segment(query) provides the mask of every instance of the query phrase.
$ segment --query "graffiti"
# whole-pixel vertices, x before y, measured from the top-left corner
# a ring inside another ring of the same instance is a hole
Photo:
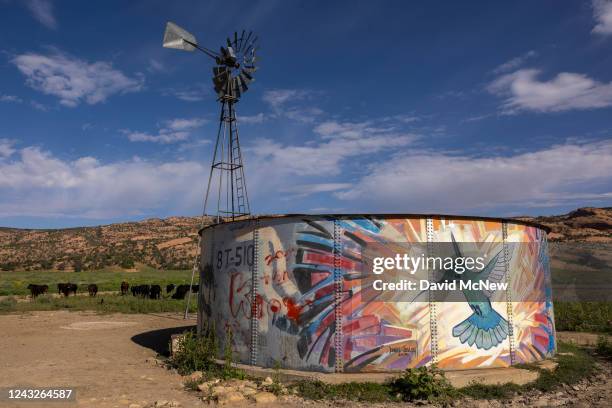
[[[336,360],[341,358],[344,371],[351,372],[402,370],[429,364],[433,361],[432,343],[436,341],[437,361],[441,368],[468,368],[506,366],[511,365],[510,336],[513,332],[516,343],[516,362],[529,362],[554,353],[554,322],[545,234],[536,228],[511,224],[507,239],[517,242],[532,241],[540,244],[536,252],[522,247],[509,255],[510,289],[513,301],[510,305],[498,292],[464,291],[465,302],[454,303],[439,301],[434,315],[427,300],[399,301],[381,301],[376,291],[363,280],[371,269],[372,253],[387,257],[428,242],[426,220],[422,218],[378,218],[354,216],[337,219],[315,217],[274,219],[258,227],[259,262],[249,265],[246,254],[254,243],[245,240],[243,229],[218,226],[225,247],[221,246],[209,255],[214,265],[215,296],[206,295],[206,306],[216,321],[231,326],[244,343],[239,353],[240,361],[248,363],[254,352],[259,365],[270,366],[279,361],[288,368],[334,372]],[[496,281],[507,279],[500,251],[503,239],[501,222],[435,219],[433,223],[433,242],[485,242],[489,261],[479,273]],[[476,279],[468,273],[458,274],[451,271],[454,279]],[[249,349],[253,336],[255,329],[257,352]],[[242,233],[240,242],[233,244],[235,230]],[[431,337],[431,326],[437,326],[437,337]],[[543,301],[529,302],[521,300],[534,299],[540,294]],[[258,325],[250,325],[255,318]]]

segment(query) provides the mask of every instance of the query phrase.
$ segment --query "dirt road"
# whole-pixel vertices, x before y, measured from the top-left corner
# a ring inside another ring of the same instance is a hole
[[[177,400],[183,407],[202,406],[201,402],[194,396],[183,391],[180,376],[146,362],[147,358],[155,356],[157,350],[163,349],[171,333],[182,331],[196,322],[183,320],[181,316],[172,314],[129,315],[125,314],[101,315],[85,312],[56,311],[6,315],[0,316],[0,388],[17,386],[46,387],[76,387],[77,401],[68,406],[127,407],[133,403],[145,405],[158,400]],[[19,407],[35,407],[34,403],[19,403]],[[53,403],[45,406],[59,407],[65,404]],[[0,405],[5,407],[7,402],[3,400]]]

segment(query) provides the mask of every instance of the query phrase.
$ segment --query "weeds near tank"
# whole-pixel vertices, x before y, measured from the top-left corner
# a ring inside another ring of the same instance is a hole
[[[596,349],[597,354],[609,360],[612,360],[612,343],[608,338],[607,336],[600,336],[599,335],[597,344]]]
[[[563,343],[559,343],[559,352],[564,354],[559,354],[556,359],[558,363],[557,367],[554,371],[540,370],[540,376],[534,383],[525,385],[544,392],[550,391],[560,384],[574,384],[596,372],[595,359],[586,351],[574,345]]]
[[[369,383],[360,383],[354,382],[338,384],[328,384],[321,381],[304,381],[297,383],[294,387],[300,396],[307,399],[316,400],[325,400],[323,399],[374,402],[383,402],[394,401],[397,399],[391,394],[387,384]]]
[[[521,365],[521,368],[535,370],[539,372],[539,377],[535,381],[521,386],[511,383],[500,385],[494,385],[472,384],[459,390],[462,395],[471,397],[477,399],[507,399],[512,398],[515,393],[520,394],[532,390],[537,390],[543,392],[548,392],[564,384],[571,385],[576,383],[583,379],[596,373],[595,359],[585,350],[573,345],[565,343],[559,343],[559,350],[560,354],[555,358],[558,364],[557,368],[552,371],[539,368],[537,365]]]
[[[558,365],[554,371],[545,370],[534,364],[522,365],[518,367],[539,371],[539,377],[536,381],[523,385],[509,383],[498,385],[489,385],[474,383],[459,389],[452,387],[445,378],[441,370],[424,367],[406,370],[402,375],[389,382],[383,384],[371,383],[358,383],[328,384],[321,381],[304,381],[292,386],[302,398],[316,400],[341,400],[375,402],[429,400],[431,402],[447,405],[453,400],[464,398],[504,400],[534,390],[549,392],[565,384],[571,385],[597,373],[596,360],[588,351],[568,343],[559,343],[560,354],[556,358]],[[602,339],[602,350],[596,349],[597,353],[603,356],[610,350],[610,341],[605,346]]]
[[[225,343],[224,356],[224,363],[220,373],[218,373],[218,376],[224,379],[230,379],[232,378],[243,379],[246,377],[244,372],[234,366],[233,336],[231,329],[228,327],[226,331]]]
[[[407,369],[401,376],[392,381],[389,385],[390,391],[399,399],[403,401],[426,400],[436,400],[445,399],[456,393],[455,390],[446,379],[443,372],[435,367],[420,367]]]
[[[185,332],[180,344],[179,348],[174,354],[171,360],[171,365],[182,375],[186,375],[198,371],[202,372],[202,381],[214,378],[231,379],[245,379],[245,373],[241,370],[235,367],[233,359],[234,354],[232,345],[233,337],[230,329],[226,331],[224,354],[224,361],[222,365],[217,360],[219,356],[219,345],[216,333],[214,322],[203,328],[201,337],[192,331]],[[199,382],[195,381],[189,387],[196,387]]]
[[[599,332],[602,333],[612,333],[612,302],[554,302],[555,327],[559,331]]]
[[[172,364],[180,374],[185,375],[197,371],[208,372],[217,371],[217,365],[215,361],[218,349],[218,343],[215,332],[214,324],[212,324],[202,331],[202,335],[198,336],[192,330],[185,333],[178,349],[172,358]]]
[[[284,393],[285,389],[281,382],[281,364],[277,359],[274,363],[274,373],[272,376],[272,383],[263,387],[264,390],[272,393],[275,395],[281,395]]]

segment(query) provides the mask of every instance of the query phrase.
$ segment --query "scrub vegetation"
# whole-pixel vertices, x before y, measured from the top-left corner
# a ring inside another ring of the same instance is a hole
[[[571,331],[586,332],[607,333],[612,334],[612,302],[554,302],[555,327],[557,331]]]
[[[459,389],[452,387],[444,377],[444,373],[434,368],[425,368],[409,369],[393,380],[383,384],[369,383],[358,383],[328,384],[318,381],[312,381],[300,382],[294,386],[300,396],[307,399],[319,400],[328,399],[374,402],[428,400],[432,402],[446,403],[452,400],[468,397],[476,399],[510,399],[516,394],[521,394],[536,390],[543,392],[547,392],[555,389],[563,384],[571,385],[596,373],[596,361],[587,351],[570,344],[560,343],[559,348],[560,355],[556,359],[558,366],[554,371],[548,371],[529,364],[522,367],[540,371],[540,377],[535,381],[521,386],[511,383],[500,385],[486,385],[475,383]]]
[[[184,312],[186,303],[186,300],[177,300],[169,298],[155,299],[136,297],[130,295],[122,296],[114,294],[110,295],[100,295],[99,293],[97,297],[82,296],[58,297],[51,297],[47,295],[40,296],[33,300],[26,300],[13,297],[7,297],[0,300],[0,314],[5,313],[58,310],[81,311],[93,311],[101,313],[151,313],[174,312]],[[192,297],[190,308],[190,313],[195,313],[197,309],[197,300]]]

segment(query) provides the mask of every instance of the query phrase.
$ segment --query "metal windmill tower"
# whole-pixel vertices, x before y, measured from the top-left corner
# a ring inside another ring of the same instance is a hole
[[[257,69],[256,64],[257,38],[252,31],[247,34],[244,29],[240,35],[236,31],[217,52],[198,45],[195,36],[173,23],[168,21],[164,35],[163,47],[188,51],[199,50],[214,60],[212,81],[220,103],[219,125],[204,202],[204,215],[207,207],[212,184],[217,182],[217,207],[216,214],[217,222],[251,214],[241,151],[235,107],[243,93],[248,90],[248,84],[254,80],[253,74]]]
[[[235,31],[232,39],[228,37],[225,44],[219,48],[219,52],[198,45],[195,36],[173,23],[167,22],[162,46],[187,51],[198,50],[214,60],[213,75],[212,79],[220,107],[219,124],[204,201],[201,227],[203,227],[212,184],[217,181],[217,209],[215,214],[217,223],[229,219],[233,220],[238,217],[250,215],[250,209],[242,156],[240,145],[235,106],[244,92],[248,91],[248,84],[253,81],[253,73],[257,70],[256,64],[257,38],[252,31],[247,34],[244,29],[240,36]],[[196,254],[192,270],[191,287],[199,264],[199,258]],[[192,290],[189,290],[184,318],[187,318]],[[201,237],[198,234],[198,249]]]

